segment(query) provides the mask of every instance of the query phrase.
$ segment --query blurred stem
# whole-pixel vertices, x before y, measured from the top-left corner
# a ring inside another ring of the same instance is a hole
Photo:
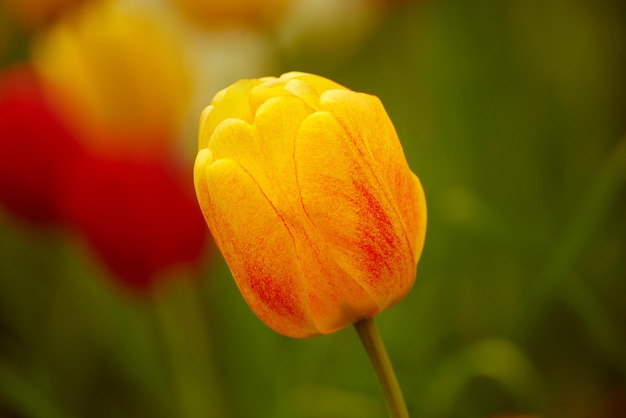
[[[225,398],[220,385],[221,380],[214,359],[209,329],[202,313],[202,301],[197,290],[197,279],[189,275],[182,280],[171,280],[160,289],[161,293],[154,298],[153,303],[157,329],[172,376],[175,393],[178,397],[181,418],[202,418],[212,416],[225,417],[231,415],[227,412]]]
[[[389,412],[391,418],[407,418],[409,417],[403,395],[376,324],[374,318],[367,318],[354,323],[356,330],[375,370],[380,384],[384,394]]]

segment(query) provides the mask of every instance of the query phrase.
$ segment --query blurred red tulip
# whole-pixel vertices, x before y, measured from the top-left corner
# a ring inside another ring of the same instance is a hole
[[[87,154],[74,164],[65,176],[57,199],[63,216],[121,283],[135,290],[148,290],[159,275],[179,264],[192,265],[200,260],[208,234],[194,194],[191,170],[192,162],[188,161],[189,172],[182,175],[175,160],[183,155],[185,147],[179,140],[190,97],[190,76],[176,27],[158,12],[122,1],[106,0],[85,4],[77,13],[67,14],[35,39],[32,49],[33,64],[46,89],[61,90],[67,95],[57,108]]]
[[[0,75],[0,157],[0,204],[28,222],[49,223],[58,220],[58,215],[55,205],[55,195],[59,179],[64,171],[68,169],[79,153],[80,146],[75,136],[56,114],[54,108],[44,95],[40,84],[32,71],[26,66],[20,66],[8,70]]]
[[[200,261],[208,234],[194,194],[191,171],[182,173],[163,160],[91,155],[80,161],[68,175],[68,181],[64,182],[60,197],[61,207],[70,224],[75,227],[108,267],[127,287],[140,292],[149,290],[158,274],[182,264],[193,265]]]

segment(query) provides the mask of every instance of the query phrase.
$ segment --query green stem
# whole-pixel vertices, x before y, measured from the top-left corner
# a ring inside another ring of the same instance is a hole
[[[367,318],[354,323],[355,327],[373,365],[386,400],[387,405],[389,412],[390,418],[409,418],[404,398],[382,340],[376,324],[373,318]]]

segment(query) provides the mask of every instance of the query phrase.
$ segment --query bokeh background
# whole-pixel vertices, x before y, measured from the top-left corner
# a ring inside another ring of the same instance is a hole
[[[214,417],[383,417],[387,413],[376,377],[353,329],[302,341],[280,337],[259,321],[244,303],[198,212],[191,180],[199,113],[217,91],[240,78],[277,75],[290,70],[313,72],[381,98],[399,133],[410,165],[423,182],[429,206],[428,234],[414,289],[404,301],[376,318],[413,417],[626,417],[626,3],[620,1],[336,0],[134,0],[1,0],[0,17],[0,418],[122,417],[187,418]]]

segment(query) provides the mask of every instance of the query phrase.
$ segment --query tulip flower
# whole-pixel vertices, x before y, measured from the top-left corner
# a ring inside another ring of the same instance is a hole
[[[47,91],[64,91],[67,100],[57,103],[59,113],[77,136],[86,154],[71,167],[58,192],[58,205],[64,219],[85,242],[118,283],[140,294],[150,291],[160,275],[179,266],[193,267],[202,259],[208,236],[192,187],[190,161],[186,165],[189,172],[180,171],[180,160],[190,159],[180,138],[190,100],[190,77],[178,31],[172,22],[155,10],[119,0],[88,2],[74,13],[64,16],[35,39],[32,51],[34,66]]]
[[[35,40],[32,53],[34,64],[45,85],[67,92],[69,98],[61,109],[69,125],[85,139],[85,145],[98,153],[117,154],[122,153],[142,156],[169,155],[175,149],[190,100],[190,77],[181,45],[180,34],[171,23],[156,13],[119,1],[105,0],[86,4],[76,13],[66,16]]]
[[[219,92],[201,116],[198,151],[194,173],[196,194],[209,228],[228,265],[243,296],[256,315],[275,331],[290,337],[306,337],[331,333],[365,318],[371,318],[404,298],[413,285],[425,237],[426,207],[422,186],[407,164],[398,136],[383,106],[377,97],[352,91],[330,80],[310,74],[292,72],[277,78],[242,80]]]
[[[185,180],[191,177],[191,172],[182,172],[169,161],[123,156],[85,155],[69,172],[59,191],[59,205],[67,223],[75,229],[119,282],[126,288],[141,294],[151,291],[159,274],[182,265],[194,267],[201,261],[208,238],[201,213],[196,203],[191,182]]]
[[[32,70],[24,64],[4,71],[0,76],[0,175],[0,203],[14,214],[27,222],[48,224],[60,220],[56,204],[56,193],[60,179],[81,152],[78,140],[56,112],[53,104],[44,93],[41,84]]]

